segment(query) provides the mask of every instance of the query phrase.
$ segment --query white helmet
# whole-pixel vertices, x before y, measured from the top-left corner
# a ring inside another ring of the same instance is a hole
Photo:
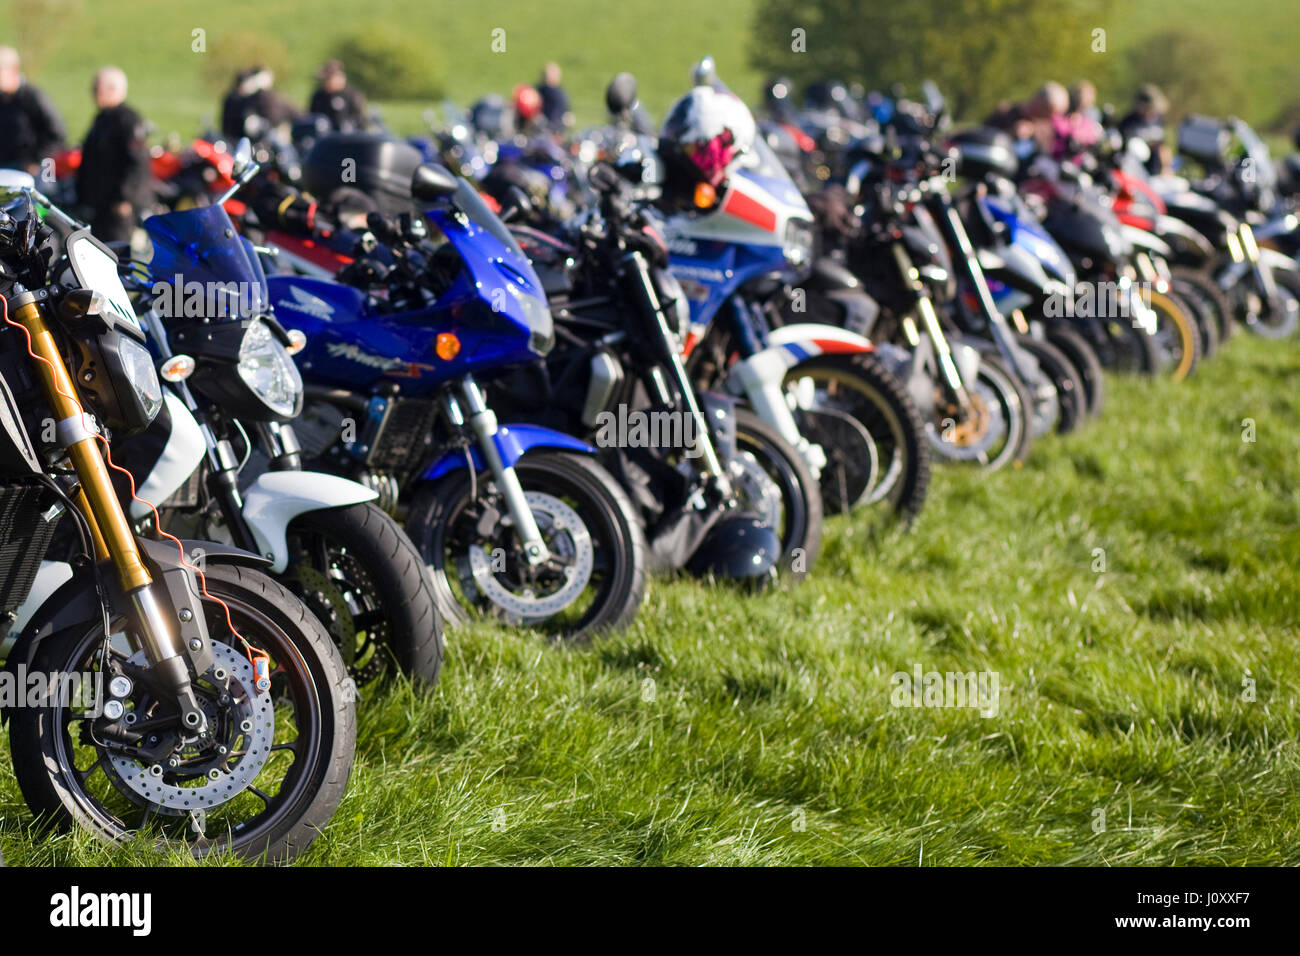
[[[686,166],[682,161],[688,159],[698,178],[715,187],[720,184],[736,158],[751,148],[756,134],[756,124],[747,106],[734,94],[707,86],[696,86],[673,105],[660,133],[660,151],[678,160],[675,165]]]

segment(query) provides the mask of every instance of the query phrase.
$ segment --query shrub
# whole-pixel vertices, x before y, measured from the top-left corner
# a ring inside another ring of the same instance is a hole
[[[433,60],[432,48],[411,36],[400,33],[385,25],[375,24],[340,41],[334,48],[333,56],[342,62],[349,78],[349,84],[355,86],[368,97],[379,99],[435,99],[443,96],[443,88],[437,67]]]
[[[207,54],[201,58],[204,83],[212,93],[225,92],[239,71],[255,65],[263,65],[274,72],[277,88],[290,77],[292,62],[288,49],[276,38],[252,31],[241,31],[221,35],[209,41]]]

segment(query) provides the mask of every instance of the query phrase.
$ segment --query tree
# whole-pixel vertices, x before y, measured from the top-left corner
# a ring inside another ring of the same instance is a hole
[[[927,78],[938,83],[958,117],[970,119],[984,115],[1001,99],[1025,97],[1047,79],[1068,81],[1097,72],[1110,72],[1110,62],[1097,47],[1096,29],[1105,30],[1111,0],[939,0],[863,4],[862,0],[758,0],[750,58],[757,68],[803,82],[834,77],[885,90],[898,81],[914,91]],[[797,52],[791,38],[794,30],[803,30],[807,52]]]

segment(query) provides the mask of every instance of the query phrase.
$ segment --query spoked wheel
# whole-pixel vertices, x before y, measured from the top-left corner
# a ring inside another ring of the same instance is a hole
[[[831,464],[820,476],[822,497],[833,513],[847,500],[850,506],[879,505],[908,522],[922,509],[930,480],[930,455],[924,439],[920,414],[905,388],[872,354],[822,355],[800,362],[786,374],[787,397],[802,429],[806,423],[814,428],[814,434],[805,436],[823,445]],[[816,412],[824,409],[844,413],[865,429],[872,442],[852,441],[853,433],[843,435],[851,441],[836,448],[830,423],[808,418],[800,421],[800,411]],[[874,456],[875,484],[868,484]],[[850,460],[836,461],[836,456],[850,456]],[[820,426],[826,426],[820,437],[815,437]]]
[[[193,684],[208,723],[208,736],[186,735],[142,677],[143,652],[132,653],[122,633],[125,621],[112,621],[113,637],[106,640],[102,624],[45,638],[35,649],[31,670],[85,675],[83,682],[111,694],[113,673],[135,674],[120,699],[126,710],[120,722],[128,739],[123,742],[95,730],[102,699],[94,693],[47,701],[48,706],[16,708],[11,715],[10,737],[15,774],[28,804],[47,824],[80,825],[109,840],[150,837],[162,844],[183,844],[197,855],[226,850],[253,861],[280,862],[296,856],[319,834],[344,796],[355,743],[355,717],[350,683],[337,652],[318,622],[294,596],[264,574],[217,565],[206,570],[207,591],[225,601],[238,635],[269,656],[270,689],[258,692],[248,650],[227,626],[224,611],[213,601],[202,602],[216,664]]]
[[[730,465],[732,483],[741,498],[742,507],[759,514],[763,523],[774,530],[781,541],[782,553],[781,568],[801,576],[810,569],[820,549],[823,521],[823,504],[818,484],[802,455],[773,428],[747,408],[736,408],[736,454]]]
[[[472,478],[463,468],[416,493],[406,526],[428,566],[444,618],[465,622],[474,611],[512,623],[535,627],[568,641],[624,626],[633,618],[644,594],[647,557],[644,536],[631,504],[613,476],[589,458],[569,453],[543,451],[524,455],[514,467],[550,555],[542,564],[530,564],[523,553],[501,493],[487,473]]]
[[[978,377],[970,393],[973,409],[963,422],[949,415],[926,423],[925,431],[932,450],[943,460],[975,465],[990,471],[998,470],[1014,461],[1023,461],[1027,456],[1032,440],[1029,428],[1028,411],[1030,401],[1023,385],[996,356],[981,355]]]
[[[1175,381],[1183,381],[1193,372],[1199,360],[1201,348],[1201,333],[1192,315],[1174,296],[1151,291],[1149,304],[1156,317],[1156,330],[1153,337],[1157,348],[1160,369],[1168,377]]]
[[[288,542],[291,559],[284,581],[301,597],[327,628],[355,680],[365,683],[381,675],[392,665],[423,681],[436,682],[442,658],[443,644],[435,597],[422,557],[399,526],[373,502],[348,507],[307,512],[294,519],[289,528]]]

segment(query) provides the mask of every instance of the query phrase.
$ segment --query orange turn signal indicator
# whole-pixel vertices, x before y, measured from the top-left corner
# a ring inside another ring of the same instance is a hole
[[[194,372],[196,365],[194,358],[185,354],[176,354],[164,361],[159,368],[159,376],[164,380],[175,383],[186,380]]]
[[[285,350],[291,355],[295,355],[301,352],[305,347],[307,343],[307,337],[305,333],[297,329],[287,330],[288,343]]]
[[[706,209],[710,208],[715,204],[717,197],[716,191],[713,186],[708,183],[701,182],[696,185],[694,193],[694,202],[696,207],[700,209]]]
[[[439,333],[436,338],[435,352],[439,358],[445,361],[452,361],[460,352],[461,344],[457,336],[451,333]]]

